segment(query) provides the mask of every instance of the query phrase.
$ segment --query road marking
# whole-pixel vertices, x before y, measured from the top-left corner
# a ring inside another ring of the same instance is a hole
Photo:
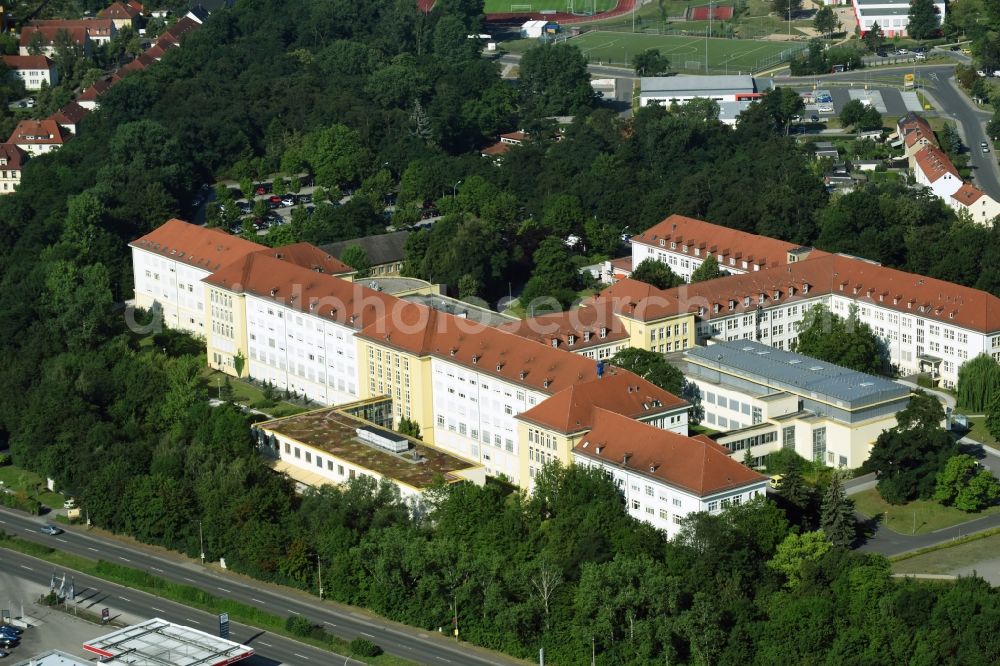
[[[438,656],[437,659],[438,659],[445,662],[452,663],[451,660],[447,659],[443,657]]]
[[[151,569],[159,573],[163,573],[165,572],[161,569],[156,567],[151,567]]]
[[[121,600],[126,602],[131,603],[131,600],[127,598],[123,597],[120,597]]]
[[[99,552],[99,550],[95,548],[91,547],[88,547],[88,550],[90,550],[94,552]]]
[[[309,660],[309,658],[305,656],[298,653],[293,653],[293,655],[300,658],[305,660]]]
[[[31,571],[33,571],[34,570],[30,567],[22,564],[21,567],[22,568]]]
[[[231,595],[231,591],[225,588],[224,588],[217,586],[217,590],[218,589],[226,593],[230,593]]]
[[[358,632],[362,635],[366,636],[370,638],[374,638],[376,637],[372,634],[365,632]]]
[[[251,597],[251,600],[256,603],[262,604],[266,602],[263,602],[263,601],[256,598]]]
[[[273,647],[272,644],[267,643],[263,641],[258,641],[259,644],[264,646],[267,647]]]
[[[199,622],[190,618],[185,618],[186,621],[191,622],[197,624],[199,624]]]
[[[59,538],[57,536],[56,540],[63,543],[68,543],[65,539]]]
[[[324,621],[324,624],[330,625],[330,626],[334,627],[337,626],[333,623],[328,621]]]
[[[290,609],[285,609],[289,612],[296,615],[299,615],[302,614],[297,611]]]
[[[187,577],[183,577],[184,580],[191,582],[197,582],[192,579]]]
[[[120,559],[126,562],[131,562],[129,559],[122,556],[118,556],[119,558]]]
[[[155,607],[151,607],[152,610],[162,613],[163,613],[167,612],[162,609]]]

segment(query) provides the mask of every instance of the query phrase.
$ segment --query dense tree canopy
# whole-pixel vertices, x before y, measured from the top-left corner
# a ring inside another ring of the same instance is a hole
[[[634,268],[630,277],[635,280],[648,284],[659,289],[668,289],[684,283],[683,279],[676,275],[666,263],[650,258],[642,261]]]
[[[990,354],[981,354],[960,365],[958,373],[957,394],[957,406],[962,409],[970,410],[971,413],[981,413],[989,408],[991,402],[996,395],[1000,395],[1000,364]]]
[[[684,377],[680,370],[668,363],[663,355],[659,353],[631,347],[616,352],[610,359],[610,363],[614,365],[630,371],[677,396],[681,396],[684,388]]]
[[[852,369],[875,374],[882,374],[888,371],[888,353],[883,344],[867,324],[860,322],[855,307],[851,310],[847,319],[838,316],[821,305],[816,305],[808,311],[799,326],[799,335],[794,347],[797,352]]]

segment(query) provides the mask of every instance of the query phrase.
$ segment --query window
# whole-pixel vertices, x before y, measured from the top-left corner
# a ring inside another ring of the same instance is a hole
[[[299,448],[297,447],[295,447],[294,452],[294,457],[296,458],[300,458],[301,456],[301,452]]]
[[[653,487],[649,485],[645,485],[645,494],[648,496],[652,497],[654,494]]]
[[[659,512],[659,518],[663,520],[667,520],[669,515],[667,511],[664,509],[660,509]]]
[[[307,451],[305,453],[305,459],[307,463],[313,462],[312,461],[312,456],[311,452]]]
[[[789,426],[782,429],[782,448],[787,449],[794,450],[795,446],[795,426]]]
[[[638,500],[632,500],[632,509],[635,510],[639,510],[640,508],[640,504]]]
[[[718,511],[719,507],[719,502],[717,501],[711,501],[709,502],[708,503],[708,511],[710,512],[714,512]]]
[[[285,442],[284,445],[284,451],[286,454],[290,453],[290,448],[291,450],[290,444],[287,442]]]
[[[826,430],[824,426],[813,430],[812,436],[813,438],[813,460],[819,462],[823,462],[826,454]]]
[[[672,502],[673,506],[677,507],[681,507],[683,505],[682,504],[681,500],[677,498],[673,498]]]

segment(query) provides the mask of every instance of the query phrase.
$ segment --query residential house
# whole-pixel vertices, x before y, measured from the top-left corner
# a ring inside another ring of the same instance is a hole
[[[61,127],[74,135],[79,134],[80,122],[91,111],[73,100],[48,117],[54,121]]]
[[[37,48],[38,54],[50,57],[55,54],[56,46],[62,39],[81,48],[84,56],[88,58],[92,56],[93,42],[84,26],[71,27],[30,24],[22,27],[19,38],[19,54],[23,56],[36,55],[31,52]]]
[[[687,437],[670,431],[659,429],[605,410],[597,409],[593,427],[572,450],[575,464],[602,470],[622,492],[628,513],[633,517],[664,531],[672,538],[678,535],[685,517],[698,512],[716,513],[728,507],[741,504],[766,494],[768,478],[729,458],[728,451],[705,436]]]
[[[963,186],[962,178],[948,156],[941,150],[935,146],[926,146],[914,155],[915,167],[913,173],[917,183],[930,188],[936,196],[948,202],[951,196]]]
[[[675,274],[687,281],[708,256],[714,256],[722,272],[732,274],[754,272],[768,268],[779,267],[825,253],[810,248],[709,223],[676,214],[631,238],[633,270],[645,259],[653,259],[667,264]]]
[[[114,2],[98,13],[98,17],[111,20],[114,24],[117,30],[128,27],[138,32],[142,9],[142,5],[138,3],[122,2]]]
[[[14,144],[31,155],[39,155],[54,151],[61,147],[69,135],[61,126],[51,119],[25,120],[19,122],[7,142]]]
[[[40,90],[44,85],[50,87],[59,84],[58,71],[54,62],[44,55],[4,55],[2,59],[11,76],[15,77],[23,81],[26,90],[33,91]]]
[[[481,150],[481,155],[485,157],[494,158],[499,158],[514,147],[522,145],[527,138],[527,134],[522,131],[517,131],[508,133],[500,134],[499,141],[486,147]]]
[[[825,159],[839,160],[839,153],[836,147],[830,142],[816,142],[813,153],[817,160],[827,158]]]
[[[28,153],[16,145],[9,143],[2,143],[0,147],[0,195],[11,194],[16,190],[20,182],[23,167],[29,157]]]
[[[755,460],[780,449],[790,449],[807,459],[838,467],[855,469],[868,459],[872,447],[880,434],[896,425],[895,414],[908,404],[911,389],[901,384],[750,340],[720,341],[688,350],[678,365],[688,379],[698,390],[704,415],[703,425],[724,432],[716,441],[731,451],[733,456],[742,461],[748,449]]]
[[[917,152],[928,146],[939,146],[936,137],[928,122],[922,117],[913,112],[909,112],[897,122],[897,135],[904,149],[904,155],[908,160],[910,170],[914,169],[914,158]]]
[[[114,85],[110,80],[104,79],[99,79],[90,86],[82,91],[76,98],[75,102],[87,110],[95,110],[99,105],[99,97],[109,90]]]
[[[973,221],[988,226],[1000,215],[1000,203],[970,183],[965,183],[946,200],[949,206],[957,212],[963,211],[968,213]]]

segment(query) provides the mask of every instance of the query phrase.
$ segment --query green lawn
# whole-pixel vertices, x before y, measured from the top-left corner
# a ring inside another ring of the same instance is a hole
[[[892,562],[892,569],[894,573],[914,573],[947,574],[959,569],[971,567],[986,561],[996,561],[1000,554],[1000,533],[950,547],[942,548],[896,561]]]
[[[274,406],[261,406],[265,399],[261,389],[247,382],[230,377],[230,385],[233,389],[234,401],[259,410],[275,418],[294,415],[306,411],[306,408],[281,400],[277,400]],[[220,397],[220,387],[225,380],[224,374],[205,367],[202,371],[203,385],[208,391],[210,397],[216,398]]]
[[[1000,512],[1000,506],[993,506],[979,513],[967,513],[952,507],[946,507],[931,501],[919,500],[900,506],[891,505],[883,500],[875,488],[851,496],[858,511],[868,517],[884,515],[884,524],[890,529],[901,534],[926,534],[944,528]]]
[[[647,49],[655,48],[670,59],[673,69],[680,71],[704,71],[706,48],[706,38],[684,36],[602,31],[592,31],[571,39],[569,43],[576,45],[590,61],[620,65],[629,63],[634,55]],[[780,53],[801,49],[805,45],[763,41],[714,38],[707,40],[709,69],[715,72],[746,73],[778,61]]]
[[[617,0],[521,0],[521,2],[511,2],[511,0],[484,0],[484,13],[537,12],[551,10],[561,12],[573,11],[579,14],[589,15],[595,12],[600,13],[614,8],[617,4]]]
[[[29,497],[36,499],[44,505],[54,509],[62,507],[65,497],[58,493],[48,491],[45,484],[45,479],[40,475],[16,466],[9,465],[0,468],[0,479],[5,487],[18,491],[25,491]]]
[[[969,421],[971,429],[967,436],[975,440],[994,447],[1000,447],[1000,442],[990,434],[986,427],[985,418],[974,418]]]

